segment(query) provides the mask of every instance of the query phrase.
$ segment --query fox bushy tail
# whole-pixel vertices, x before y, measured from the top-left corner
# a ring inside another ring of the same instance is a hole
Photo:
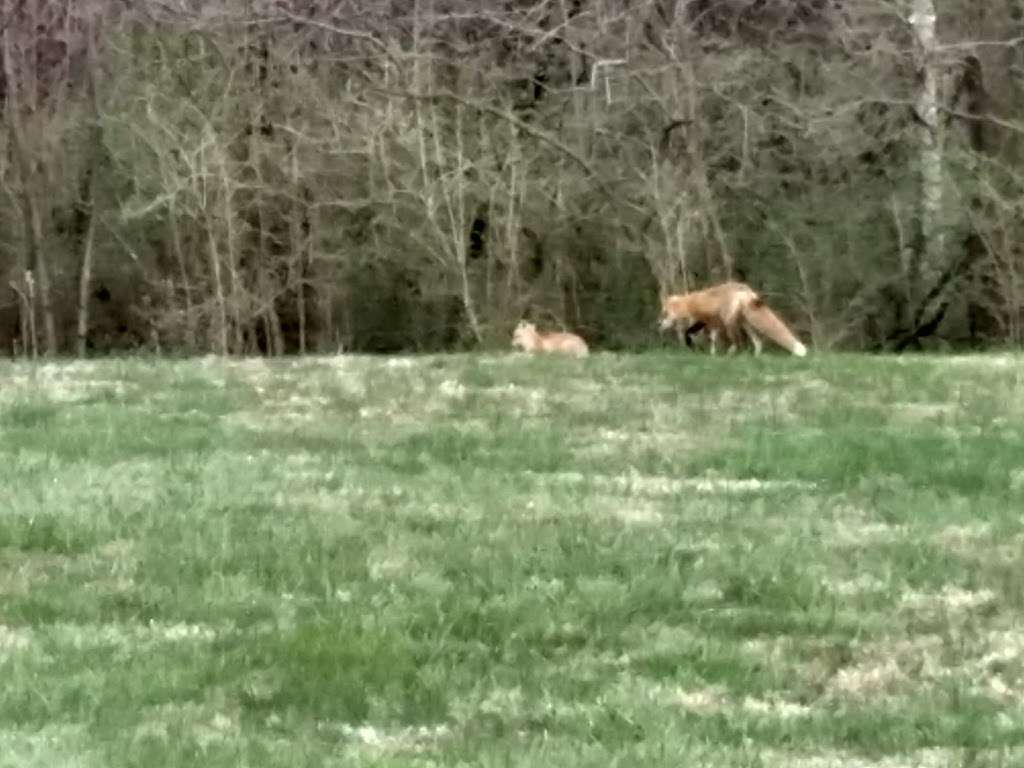
[[[771,340],[794,355],[802,357],[807,354],[807,348],[792,332],[778,316],[768,307],[760,297],[754,297],[743,309],[743,316],[746,321],[755,331]]]

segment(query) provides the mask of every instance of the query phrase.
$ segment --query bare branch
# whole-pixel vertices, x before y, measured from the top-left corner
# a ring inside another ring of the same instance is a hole
[[[397,91],[374,88],[373,92],[384,95],[423,101],[449,101],[460,104],[481,113],[488,114],[508,122],[520,130],[557,150],[583,169],[596,184],[603,194],[609,198],[613,198],[613,194],[604,183],[595,169],[580,155],[555,137],[528,124],[507,110],[471,100],[450,92],[417,93],[412,91]]]

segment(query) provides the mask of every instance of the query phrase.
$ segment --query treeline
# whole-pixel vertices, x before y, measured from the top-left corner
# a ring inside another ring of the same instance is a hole
[[[8,354],[95,353],[147,349],[171,353],[285,354],[308,351],[457,349],[506,344],[518,318],[576,330],[596,347],[635,348],[660,342],[654,326],[659,292],[690,289],[732,277],[755,285],[812,346],[872,349],[1021,343],[1024,317],[1024,152],[1024,44],[1024,0],[430,0],[109,0],[2,0],[0,270],[0,348]]]

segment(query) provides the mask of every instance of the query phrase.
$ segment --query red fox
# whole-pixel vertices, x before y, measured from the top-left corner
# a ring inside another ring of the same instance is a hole
[[[718,336],[724,335],[730,352],[735,351],[741,329],[754,345],[755,355],[760,355],[763,346],[760,336],[764,336],[795,355],[802,357],[807,354],[807,349],[765,303],[755,291],[745,284],[736,282],[726,282],[700,291],[664,297],[659,325],[663,332],[682,322],[688,328],[695,324],[704,324],[711,339],[711,352],[715,355]]]
[[[563,353],[579,357],[587,356],[589,352],[586,342],[576,334],[564,332],[539,332],[534,324],[521,320],[513,332],[512,345],[531,353],[536,351],[545,352]]]

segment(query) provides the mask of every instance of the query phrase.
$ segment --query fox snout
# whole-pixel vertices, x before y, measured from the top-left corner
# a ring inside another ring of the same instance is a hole
[[[660,331],[664,332],[672,328],[675,323],[675,318],[667,314],[663,314],[659,319],[658,326]]]

